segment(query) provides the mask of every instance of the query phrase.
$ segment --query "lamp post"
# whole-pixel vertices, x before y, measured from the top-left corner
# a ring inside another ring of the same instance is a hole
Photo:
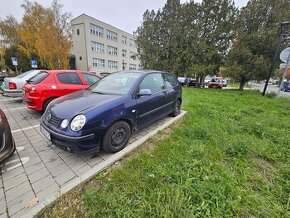
[[[280,27],[276,44],[275,49],[274,55],[272,61],[268,74],[267,78],[262,95],[264,96],[266,92],[268,85],[270,79],[273,74],[275,69],[275,65],[278,54],[279,53],[281,44],[285,42],[289,41],[290,37],[290,21],[285,21],[287,22],[282,22],[280,25]]]

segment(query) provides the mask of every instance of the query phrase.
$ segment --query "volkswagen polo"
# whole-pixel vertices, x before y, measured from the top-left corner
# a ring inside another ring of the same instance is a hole
[[[169,115],[176,116],[180,113],[180,108],[182,101],[182,91],[181,86],[175,75],[169,73],[156,71],[122,71],[107,76],[103,78],[86,90],[81,91],[56,99],[50,103],[41,120],[41,132],[56,145],[64,149],[71,151],[83,151],[104,149],[104,151],[113,153],[121,150],[126,146],[132,133],[162,117]]]

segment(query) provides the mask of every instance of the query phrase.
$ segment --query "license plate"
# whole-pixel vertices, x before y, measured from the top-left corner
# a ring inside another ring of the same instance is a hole
[[[51,137],[49,132],[41,126],[40,125],[40,129],[42,133],[47,139],[51,140]]]

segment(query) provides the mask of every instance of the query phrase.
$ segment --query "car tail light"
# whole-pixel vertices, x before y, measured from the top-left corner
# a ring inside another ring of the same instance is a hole
[[[17,85],[14,83],[13,82],[9,82],[9,83],[8,87],[9,85],[9,89],[17,89]]]

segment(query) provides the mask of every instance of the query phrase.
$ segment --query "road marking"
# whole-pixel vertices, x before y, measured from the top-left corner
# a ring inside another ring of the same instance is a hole
[[[7,162],[4,164],[3,165],[3,166],[12,165],[12,166],[5,168],[7,169],[2,170],[2,173],[7,172],[19,167],[23,164],[27,163],[30,159],[29,157],[22,157],[24,158],[17,159]]]
[[[39,125],[29,126],[31,127],[22,128],[11,131],[13,133],[15,133],[23,131],[28,130],[39,127],[41,125],[37,124]]]
[[[8,109],[3,110],[3,112],[8,112],[14,110],[19,110],[27,108],[26,106],[22,106],[24,107],[19,107]]]

